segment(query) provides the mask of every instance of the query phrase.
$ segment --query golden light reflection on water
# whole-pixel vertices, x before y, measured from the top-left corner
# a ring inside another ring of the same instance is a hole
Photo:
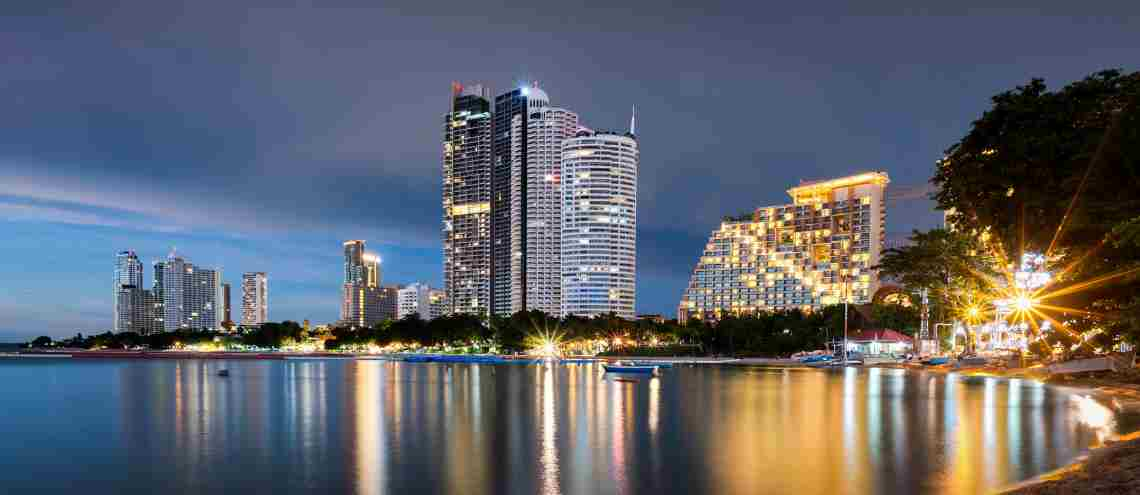
[[[1074,402],[1077,413],[1076,419],[1082,424],[1092,429],[1096,432],[1098,443],[1102,443],[1112,435],[1115,420],[1113,412],[1108,408],[1091,397],[1083,395],[1073,395],[1070,399]]]
[[[354,453],[357,493],[372,495],[382,493],[384,478],[382,471],[386,464],[382,456],[386,448],[383,436],[385,429],[381,427],[382,411],[380,403],[381,375],[381,363],[374,361],[360,361],[353,364],[353,378],[355,382],[355,389],[353,418],[355,423]]]
[[[961,494],[986,492],[1057,467],[1116,431],[1112,411],[1088,397],[1067,395],[1035,382],[870,369],[818,370],[757,370],[682,366],[648,379],[617,381],[591,366],[520,366],[416,365],[375,361],[346,362],[257,363],[220,382],[210,364],[179,363],[154,376],[142,371],[126,374],[131,406],[140,400],[140,383],[152,383],[167,408],[131,408],[132,415],[155,415],[155,419],[125,418],[122,425],[163,425],[163,418],[173,428],[131,427],[127,440],[167,431],[181,470],[170,477],[179,480],[225,479],[208,453],[248,446],[238,458],[249,460],[254,468],[278,470],[296,486],[316,486],[340,475],[347,493],[376,494],[415,491],[445,493],[770,493],[823,494],[876,492]],[[145,465],[149,456],[142,450],[129,458]]]
[[[542,401],[542,437],[541,456],[543,493],[551,495],[560,493],[559,484],[559,462],[556,441],[557,429],[555,405],[555,393],[552,364],[548,363],[543,366]]]

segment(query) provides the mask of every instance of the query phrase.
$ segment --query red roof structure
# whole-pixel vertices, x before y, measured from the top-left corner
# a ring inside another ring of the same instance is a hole
[[[859,343],[860,342],[891,342],[913,344],[913,338],[895,330],[885,329],[865,329],[848,335],[848,341]]]

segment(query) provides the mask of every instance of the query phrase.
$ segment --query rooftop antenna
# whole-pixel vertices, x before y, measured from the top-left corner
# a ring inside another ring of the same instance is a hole
[[[631,112],[631,116],[629,132],[630,135],[636,135],[635,130],[636,107],[633,104]]]

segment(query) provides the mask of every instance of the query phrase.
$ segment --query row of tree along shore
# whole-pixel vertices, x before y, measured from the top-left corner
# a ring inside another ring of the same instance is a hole
[[[425,321],[417,315],[382,322],[371,328],[332,327],[308,333],[296,322],[267,323],[258,328],[232,334],[196,331],[167,332],[148,335],[109,332],[90,336],[81,335],[56,341],[44,335],[27,344],[31,348],[194,350],[291,349],[339,351],[416,350],[447,352],[523,352],[551,342],[568,354],[683,355],[785,356],[801,350],[823,348],[827,341],[841,339],[843,334],[843,306],[830,306],[814,312],[785,311],[726,318],[715,324],[692,320],[681,326],[675,320],[665,321],[647,319],[631,321],[608,315],[591,318],[570,317],[559,319],[538,311],[520,312],[508,318],[493,317],[489,321],[468,315],[447,316]],[[919,320],[916,309],[890,304],[850,309],[849,326],[852,331],[861,328],[889,328],[913,335]]]

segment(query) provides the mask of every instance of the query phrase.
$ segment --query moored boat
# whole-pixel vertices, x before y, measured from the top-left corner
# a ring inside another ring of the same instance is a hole
[[[606,372],[619,373],[653,374],[657,371],[657,367],[653,366],[644,366],[621,364],[604,364],[603,367]]]

